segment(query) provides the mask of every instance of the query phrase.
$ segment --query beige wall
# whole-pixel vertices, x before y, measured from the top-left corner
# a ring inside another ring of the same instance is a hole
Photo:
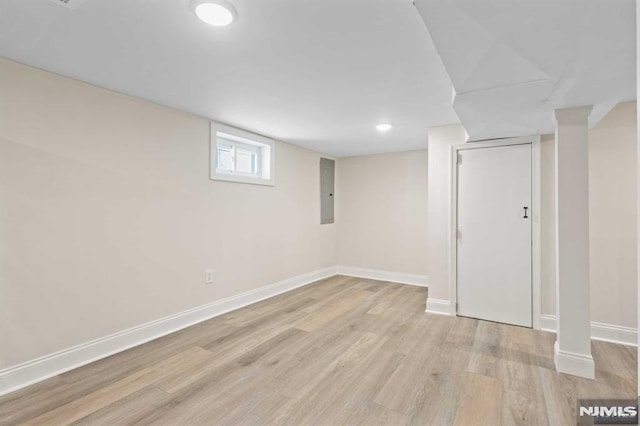
[[[340,158],[337,165],[338,172],[336,193],[338,234],[338,261],[340,265],[388,271],[426,275],[427,271],[426,261],[427,168],[427,151],[423,150],[387,154]]]
[[[336,226],[319,224],[319,153],[279,142],[276,147],[276,187],[268,187],[208,180],[209,121],[204,119],[0,59],[0,369],[184,310],[311,271],[335,265]],[[204,285],[204,270],[215,267],[217,284]]]
[[[0,362],[0,369],[184,310],[314,270],[337,265],[429,275],[430,298],[448,300],[448,231],[450,196],[450,146],[465,141],[462,126],[447,126],[429,130],[429,152],[417,151],[339,159],[337,163],[336,225],[319,225],[319,153],[278,142],[275,188],[208,180],[209,120],[115,93],[0,59]],[[592,321],[636,327],[635,170],[635,103],[620,104],[590,132],[590,180]],[[554,313],[553,137],[542,137],[543,313]],[[205,268],[216,269],[217,284],[203,284]]]
[[[541,203],[540,226],[541,248],[541,314],[555,314],[555,283],[556,279],[555,258],[555,191],[554,187],[555,183],[554,170],[554,135],[543,135],[541,138],[540,160],[541,164]]]
[[[592,321],[631,327],[637,327],[636,286],[636,143],[636,102],[626,102],[618,105],[593,128],[589,132],[589,186],[591,317]],[[542,313],[555,314],[555,253],[554,249],[555,225],[553,213],[554,207],[554,136],[542,136],[542,232],[543,266]]]
[[[428,140],[429,159],[428,164],[428,232],[429,236],[427,253],[428,265],[429,298],[449,301],[450,266],[449,262],[450,250],[451,192],[451,150],[453,145],[465,143],[466,137],[464,128],[460,125],[452,125],[433,128],[429,129]]]

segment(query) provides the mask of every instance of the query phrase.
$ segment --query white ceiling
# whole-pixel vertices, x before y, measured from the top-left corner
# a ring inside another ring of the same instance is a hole
[[[228,27],[211,27],[199,21],[188,7],[188,0],[85,0],[72,10],[48,0],[0,0],[0,55],[24,63],[100,86],[173,107],[332,155],[341,156],[425,148],[428,127],[459,122],[451,104],[452,86],[420,16],[410,0],[231,0],[239,12],[239,20]],[[375,131],[378,122],[393,122],[393,130],[383,134]]]
[[[82,0],[74,11],[49,0],[0,0],[0,55],[93,84],[166,105],[335,156],[345,156],[425,148],[428,127],[462,122],[472,140],[553,132],[553,109],[595,104],[590,120],[592,126],[619,101],[635,100],[635,0],[416,0],[417,10],[410,0],[231,0],[239,12],[239,20],[227,28],[215,28],[200,22],[188,7],[189,0]],[[391,122],[395,127],[385,134],[375,131],[376,123]]]
[[[635,51],[635,0],[416,0],[416,4],[425,22],[455,89],[454,108],[472,140],[549,133],[554,131],[553,109],[587,105],[594,105],[589,125],[597,123],[617,102],[636,99]]]

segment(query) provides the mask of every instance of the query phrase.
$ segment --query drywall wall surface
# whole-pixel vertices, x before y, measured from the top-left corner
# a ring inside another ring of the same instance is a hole
[[[427,247],[427,265],[429,288],[429,298],[444,300],[449,300],[450,262],[451,190],[452,156],[452,146],[466,142],[466,136],[464,128],[460,125],[429,128],[428,141],[428,197],[427,212],[428,224],[427,233],[429,237]]]
[[[555,234],[555,180],[554,167],[555,155],[554,151],[555,141],[555,135],[541,135],[541,142],[540,156],[541,168],[541,205],[540,228],[541,250],[541,314],[555,314],[556,293],[555,288],[556,277]]]
[[[320,154],[285,143],[276,143],[276,185],[272,187],[209,180],[209,120],[0,59],[0,334],[1,350],[0,369],[210,302],[336,264],[336,226],[320,225],[319,168]],[[207,267],[215,270],[215,283],[207,286],[204,282]]]
[[[338,209],[338,264],[347,266],[380,270],[394,272],[427,275],[427,170],[428,156],[426,150],[404,152],[342,158],[338,160],[338,176],[336,193]]]

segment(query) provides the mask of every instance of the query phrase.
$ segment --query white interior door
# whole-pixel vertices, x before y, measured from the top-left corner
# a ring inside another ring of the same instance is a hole
[[[530,144],[504,146],[462,150],[458,150],[457,181],[457,315],[523,326],[532,327],[532,282],[531,275],[532,265],[531,248],[532,240],[531,197],[532,187],[531,169],[532,149]]]

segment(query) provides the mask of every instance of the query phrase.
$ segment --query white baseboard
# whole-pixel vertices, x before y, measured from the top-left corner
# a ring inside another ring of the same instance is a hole
[[[637,346],[637,339],[638,333],[637,329],[621,326],[596,322],[591,322],[591,338],[595,340],[603,341],[630,346]],[[541,317],[541,330],[556,333],[556,316],[554,315],[543,314]]]
[[[451,306],[450,301],[446,300],[436,299],[427,298],[426,307],[426,312],[435,314],[446,315],[451,315]]]
[[[336,267],[330,267],[294,277],[266,286],[191,309],[94,340],[21,364],[0,371],[0,395],[8,393],[125,350],[228,312],[263,300],[328,277],[336,275]]]
[[[424,287],[428,287],[427,282],[427,275],[422,275],[385,271],[379,270],[345,266],[337,266],[337,274],[348,276],[392,282],[417,286]]]
[[[593,359],[590,355],[584,355],[560,350],[557,340],[554,345],[554,358],[556,369],[558,372],[591,379],[595,379],[595,367]]]

